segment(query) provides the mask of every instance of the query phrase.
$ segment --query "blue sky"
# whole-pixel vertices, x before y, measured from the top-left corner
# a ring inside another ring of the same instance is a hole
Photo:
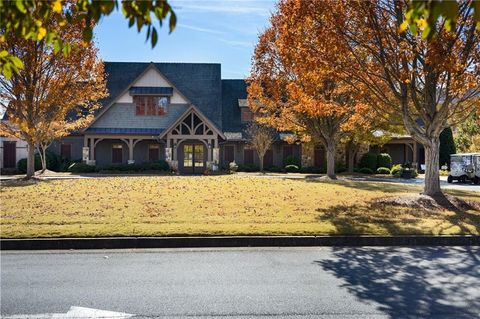
[[[258,0],[202,1],[170,0],[177,15],[177,26],[172,33],[168,35],[168,28],[164,27],[160,30],[160,34],[157,46],[152,50],[150,43],[145,43],[145,32],[138,34],[135,27],[128,29],[127,20],[122,17],[121,13],[116,12],[102,20],[96,30],[95,35],[99,48],[101,58],[107,61],[170,62],[210,62],[222,64],[222,78],[245,78],[249,73],[252,53],[257,40],[258,34],[268,26],[270,13],[275,9],[275,2],[271,0]]]

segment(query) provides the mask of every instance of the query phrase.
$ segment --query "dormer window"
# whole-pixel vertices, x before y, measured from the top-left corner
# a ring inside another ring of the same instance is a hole
[[[165,96],[155,96],[149,95],[141,96],[143,95],[138,95],[133,98],[135,106],[135,112],[137,116],[161,116],[167,114],[167,107],[169,103],[169,97]]]

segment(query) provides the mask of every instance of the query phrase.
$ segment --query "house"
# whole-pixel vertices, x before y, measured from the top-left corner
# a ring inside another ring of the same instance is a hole
[[[258,165],[259,161],[255,151],[248,145],[244,131],[247,124],[252,120],[253,116],[246,103],[247,93],[245,80],[221,80],[221,64],[197,63],[152,63],[106,62],[105,67],[109,97],[101,101],[103,106],[97,111],[94,120],[89,126],[78,132],[53,143],[50,149],[61,156],[75,160],[81,159],[90,164],[100,166],[119,164],[151,162],[165,160],[173,167],[186,174],[194,174],[203,173],[213,163],[224,166],[233,161],[239,164],[247,164]],[[325,152],[318,146],[308,147],[297,144],[287,144],[279,133],[279,138],[267,152],[264,159],[264,167],[274,166],[283,167],[288,157],[296,157],[305,166],[325,166]],[[16,148],[24,147],[20,140],[15,143],[2,138],[2,168],[11,166],[26,154],[14,154]],[[400,141],[405,144],[412,144],[412,139]]]

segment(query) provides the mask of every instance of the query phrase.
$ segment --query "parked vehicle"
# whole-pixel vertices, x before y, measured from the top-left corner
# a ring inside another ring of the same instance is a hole
[[[480,184],[480,153],[466,153],[462,154],[452,154],[450,158],[451,158],[451,169],[447,181],[451,184],[455,179],[461,183],[472,182],[475,184]]]

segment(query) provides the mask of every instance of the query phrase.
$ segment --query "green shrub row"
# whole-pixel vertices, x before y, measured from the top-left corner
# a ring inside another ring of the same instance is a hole
[[[370,169],[372,172],[376,172],[378,168],[383,167],[381,168],[386,168],[390,169],[392,166],[392,160],[390,155],[386,153],[384,153],[378,154],[369,152],[362,155],[359,162],[359,169],[366,168]]]
[[[46,159],[47,169],[52,171],[63,172],[67,171],[69,166],[75,161],[68,160],[50,151],[46,151]],[[27,169],[27,158],[22,158],[17,163],[17,168],[20,173],[26,173]],[[35,154],[35,170],[39,170],[42,168],[40,156],[39,154]]]
[[[69,172],[80,173],[106,172],[131,172],[154,171],[169,171],[170,167],[166,161],[161,160],[152,163],[132,164],[117,164],[100,167],[84,164],[86,163],[74,163],[69,166],[68,170]]]

